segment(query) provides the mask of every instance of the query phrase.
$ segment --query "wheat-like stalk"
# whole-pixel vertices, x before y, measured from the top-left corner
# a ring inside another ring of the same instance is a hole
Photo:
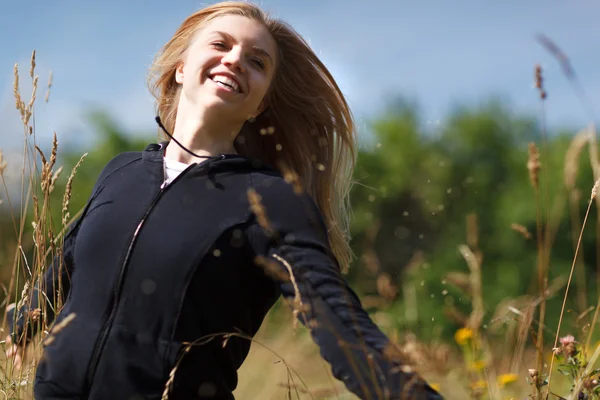
[[[580,249],[582,237],[592,204],[597,195],[597,192],[600,185],[600,178],[595,183],[591,191],[590,198],[588,202],[588,205],[579,236],[567,284],[560,313],[558,325],[556,332],[555,342],[553,348],[557,347],[560,331],[569,290],[578,254]],[[549,371],[552,371],[555,358],[555,355],[553,351]],[[550,373],[548,380],[548,391],[550,391],[550,385],[552,376]]]
[[[62,209],[62,222],[63,226],[65,226],[70,217],[70,212],[69,214],[68,209],[72,192],[72,183],[75,175],[78,169],[81,165],[83,161],[88,154],[89,153],[84,153],[79,160],[72,170],[68,178],[63,198]]]
[[[272,227],[269,220],[268,220],[264,206],[262,204],[262,197],[253,188],[249,188],[247,192],[247,196],[250,204],[250,208],[256,217],[259,224],[271,237],[275,232]]]
[[[511,229],[519,233],[527,240],[531,239],[532,236],[528,229],[524,226],[520,224],[514,223],[511,224]]]
[[[575,135],[565,155],[564,178],[565,187],[570,190],[575,188],[579,165],[579,160],[581,153],[586,145],[589,143],[590,137],[590,132],[588,128],[586,128]]]
[[[61,321],[53,326],[53,327],[49,334],[45,339],[44,341],[44,345],[46,346],[52,343],[55,339],[56,334],[63,330],[65,328],[75,319],[76,315],[75,313],[71,313]]]
[[[527,168],[529,172],[529,176],[531,183],[534,188],[539,188],[539,173],[541,166],[541,164],[539,160],[540,156],[537,147],[534,143],[530,143],[528,148],[528,152],[529,156],[527,164]]]
[[[52,86],[53,80],[53,73],[51,70],[49,73],[47,88],[44,101],[46,102],[44,103],[48,103]]]
[[[16,108],[19,112],[21,117],[22,122],[25,124],[26,107],[24,102],[22,99],[20,92],[20,88],[19,83],[20,85],[18,65],[19,64],[15,63],[13,71],[14,72],[13,89],[14,99],[15,97]]]
[[[5,160],[4,162],[2,150],[0,148],[0,174],[3,174],[5,169],[7,167],[7,163]]]

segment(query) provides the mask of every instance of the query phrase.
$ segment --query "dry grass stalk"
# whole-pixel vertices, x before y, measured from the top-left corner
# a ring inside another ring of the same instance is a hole
[[[565,186],[568,191],[569,212],[571,227],[571,237],[574,250],[577,243],[577,233],[581,228],[579,204],[580,200],[580,193],[576,185],[581,153],[586,145],[590,142],[590,129],[586,128],[577,133],[573,139],[565,155],[564,176],[564,180]],[[576,277],[577,283],[577,290],[576,294],[578,310],[582,310],[586,308],[587,300],[587,293],[584,256],[583,253],[577,259]]]
[[[378,220],[374,221],[372,225],[367,228],[363,247],[363,253],[361,257],[362,262],[369,272],[376,276],[381,273],[381,267],[378,255],[374,249],[375,242],[379,231],[381,226],[381,222],[378,218]]]
[[[553,348],[557,346],[565,308],[569,290],[573,274],[581,244],[582,237],[593,201],[597,196],[598,187],[600,186],[600,178],[595,183],[591,191],[590,198],[578,240],[567,284],[564,295],[557,329]],[[554,352],[552,355],[550,367],[549,371],[552,371],[555,358]],[[551,375],[550,373],[548,380],[548,391],[550,391]],[[593,363],[589,362],[592,366]],[[598,354],[598,348],[596,352]]]
[[[470,270],[469,278],[470,290],[473,304],[473,308],[469,318],[467,326],[475,331],[479,329],[481,325],[485,311],[483,304],[481,285],[481,266],[475,253],[466,245],[459,245],[459,251],[465,260]]]
[[[579,166],[579,159],[584,147],[590,142],[590,131],[588,127],[575,135],[565,155],[564,178],[565,187],[569,190],[575,189]]]
[[[519,233],[527,240],[531,239],[532,235],[531,234],[525,226],[516,223],[512,223],[511,225],[511,229]]]
[[[537,274],[538,286],[541,294],[542,300],[540,304],[540,323],[538,330],[536,345],[537,347],[537,359],[536,364],[538,370],[542,370],[543,364],[543,330],[546,308],[546,301],[544,295],[547,284],[547,253],[549,256],[550,232],[545,235],[546,240],[544,240],[542,220],[542,211],[540,198],[539,175],[541,164],[539,160],[540,156],[537,147],[534,143],[530,143],[528,147],[528,157],[527,168],[529,172],[529,178],[535,193],[536,209],[537,260]],[[536,65],[536,86],[540,91],[540,99],[543,107],[543,102],[545,95],[541,73],[541,68]],[[543,144],[545,144],[546,134],[545,123],[542,127]],[[545,186],[546,203],[548,198],[548,185]],[[537,391],[534,398],[540,399],[541,394]],[[546,211],[546,221],[550,220]],[[546,183],[549,181],[546,175]],[[546,121],[542,117],[542,122]],[[545,244],[548,248],[544,248]]]
[[[547,98],[547,94],[545,90],[544,91],[543,80],[542,69],[540,65],[539,64],[535,66],[535,86],[539,91],[541,100],[545,100]]]
[[[539,160],[540,156],[537,147],[534,143],[530,143],[528,149],[529,156],[527,164],[527,168],[529,172],[530,182],[531,180],[532,185],[535,189],[539,189],[539,173],[541,166],[541,164]]]
[[[170,371],[169,376],[169,378],[165,384],[165,388],[161,397],[161,400],[168,400],[169,396],[169,392],[170,392],[174,383],[174,380],[178,365],[177,365]]]
[[[21,97],[19,83],[19,77],[18,64],[15,62],[14,69],[13,93],[14,95],[16,104],[16,108],[20,113],[21,119],[24,124],[26,124],[25,119],[26,121],[26,107],[24,102]]]
[[[30,64],[30,69],[29,74],[30,72],[30,76],[33,80],[36,64],[36,51],[34,50],[33,49]]]
[[[467,245],[472,249],[478,249],[478,238],[479,236],[477,215],[473,213],[469,213],[466,217],[466,237]]]
[[[54,132],[50,159],[48,162],[40,148],[36,145],[35,147],[38,151],[42,159],[41,189],[43,193],[49,192],[51,185],[53,175],[52,170],[56,162],[58,144],[56,132]]]
[[[304,189],[299,177],[297,173],[291,169],[284,163],[279,163],[278,166],[281,172],[286,183],[291,184],[293,188],[295,194],[299,195],[303,193]]]
[[[451,352],[449,345],[435,342],[426,344],[419,341],[414,333],[407,333],[404,337],[404,341],[398,345],[401,353],[400,354],[403,358],[399,360],[411,365],[416,366],[421,370],[426,371],[435,371],[441,375],[445,375],[448,371],[449,367],[448,363]]]
[[[52,343],[55,339],[56,334],[63,330],[64,329],[75,319],[76,315],[75,313],[71,313],[61,321],[53,326],[48,336],[45,338],[44,343],[46,346]]]
[[[262,203],[262,197],[251,187],[247,192],[247,196],[250,204],[250,208],[255,215],[260,226],[271,236],[275,236],[275,231],[267,217],[265,208]],[[294,288],[295,296],[292,305],[294,317],[294,327],[297,327],[298,316],[302,313],[306,312],[308,306],[303,304],[298,286],[295,279],[291,265],[283,258],[275,253],[274,258],[281,262],[285,266],[288,271],[289,277],[287,277],[291,282]],[[269,270],[276,268],[274,265],[266,263],[264,259],[258,259],[259,263],[263,262],[263,267],[266,266]],[[314,321],[309,321],[304,314],[304,322],[309,326],[314,325]]]
[[[558,61],[564,73],[568,78],[573,79],[575,78],[575,74],[568,57],[551,39],[544,35],[540,34],[536,36],[538,40]]]
[[[253,188],[249,188],[247,192],[247,196],[250,204],[250,208],[255,215],[259,224],[269,235],[273,236],[275,233],[267,217],[265,209],[262,203],[262,198]]]
[[[533,321],[534,316],[536,308],[534,307],[527,307],[524,313],[522,313],[518,327],[517,339],[510,366],[510,371],[514,371],[518,370],[518,366],[522,359],[525,351],[525,347],[527,342],[529,330]]]
[[[471,290],[470,281],[469,275],[461,272],[452,271],[446,274],[445,279],[449,283],[461,290],[466,294],[471,294]]]
[[[47,88],[44,101],[46,102],[44,103],[48,103],[51,90],[52,86],[53,78],[53,73],[54,72],[50,71],[47,85]]]
[[[83,161],[88,154],[89,153],[84,153],[79,160],[72,170],[68,178],[63,198],[62,209],[62,223],[65,227],[70,217],[70,215],[68,211],[69,205],[70,200],[72,192],[72,183],[75,175],[78,169],[81,165]]]
[[[281,262],[285,266],[288,271],[290,280],[294,288],[295,296],[292,304],[293,308],[294,322],[294,327],[297,327],[298,318],[301,312],[304,313],[307,307],[303,304],[299,289],[291,266],[285,259],[278,255],[274,253],[274,258]],[[309,321],[304,314],[305,323]]]
[[[394,282],[389,274],[385,273],[381,273],[377,278],[376,283],[377,293],[385,299],[386,301],[391,302],[395,300],[398,296],[399,291],[397,286]]]
[[[597,194],[598,188],[600,185],[600,179],[597,179],[591,191],[591,193],[590,200],[594,200],[596,198]]]
[[[184,347],[174,366],[171,370],[162,395],[161,400],[169,400],[169,392],[170,392],[174,383],[176,373],[183,359],[190,351],[194,347],[208,344],[208,343],[221,336],[226,342],[229,338],[234,337],[246,340],[259,347],[266,350],[277,358],[279,362],[283,363],[290,376],[294,375],[306,390],[309,393],[308,387],[298,372],[282,357],[276,352],[261,342],[241,332],[231,332],[227,333],[214,333],[203,336],[191,342],[183,342]]]
[[[0,148],[0,174],[3,174],[4,171],[7,166],[7,162],[5,160],[4,162],[2,150]]]
[[[51,178],[50,180],[50,184],[49,193],[52,193],[55,187],[55,185],[62,172],[63,168],[63,166],[60,166],[54,173]]]
[[[33,79],[32,93],[31,96],[29,103],[27,107],[26,114],[25,125],[29,125],[29,120],[33,112],[34,102],[35,104],[37,90],[38,80],[39,80],[37,75]],[[33,132],[31,126],[30,133],[30,134]]]
[[[281,281],[290,281],[290,276],[281,270],[280,266],[274,261],[262,256],[258,256],[254,258],[254,263],[260,267],[270,276],[276,280]]]

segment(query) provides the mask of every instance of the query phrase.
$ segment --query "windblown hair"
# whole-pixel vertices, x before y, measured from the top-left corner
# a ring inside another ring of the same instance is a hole
[[[181,86],[175,81],[175,71],[196,34],[206,22],[224,15],[238,15],[257,21],[265,26],[276,42],[278,48],[276,72],[266,97],[268,108],[253,121],[246,121],[236,139],[235,148],[239,154],[258,159],[267,164],[277,167],[288,180],[296,180],[316,202],[326,222],[331,248],[343,272],[348,268],[352,255],[349,245],[349,219],[350,215],[349,192],[356,159],[356,130],[354,120],[346,100],[331,74],[302,37],[288,24],[272,17],[257,6],[249,3],[228,1],[215,4],[202,9],[188,17],[157,55],[150,70],[149,87],[156,99],[157,112],[168,131],[173,132]]]

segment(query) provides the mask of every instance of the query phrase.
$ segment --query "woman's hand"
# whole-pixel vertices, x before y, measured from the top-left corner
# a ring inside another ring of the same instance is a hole
[[[22,362],[25,355],[25,347],[13,343],[11,335],[8,335],[5,340],[5,349],[6,357],[13,360],[13,364],[16,370],[20,370],[22,366]],[[8,305],[6,310],[8,314],[9,313],[14,310],[15,306],[17,306],[13,303]],[[9,330],[12,330],[12,318],[10,318],[8,322],[9,324]]]

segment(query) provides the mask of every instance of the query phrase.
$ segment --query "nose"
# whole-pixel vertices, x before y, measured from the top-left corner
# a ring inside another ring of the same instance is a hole
[[[223,64],[226,65],[232,69],[238,69],[241,73],[245,73],[245,69],[243,61],[243,55],[240,46],[235,46],[223,56],[222,61]]]

